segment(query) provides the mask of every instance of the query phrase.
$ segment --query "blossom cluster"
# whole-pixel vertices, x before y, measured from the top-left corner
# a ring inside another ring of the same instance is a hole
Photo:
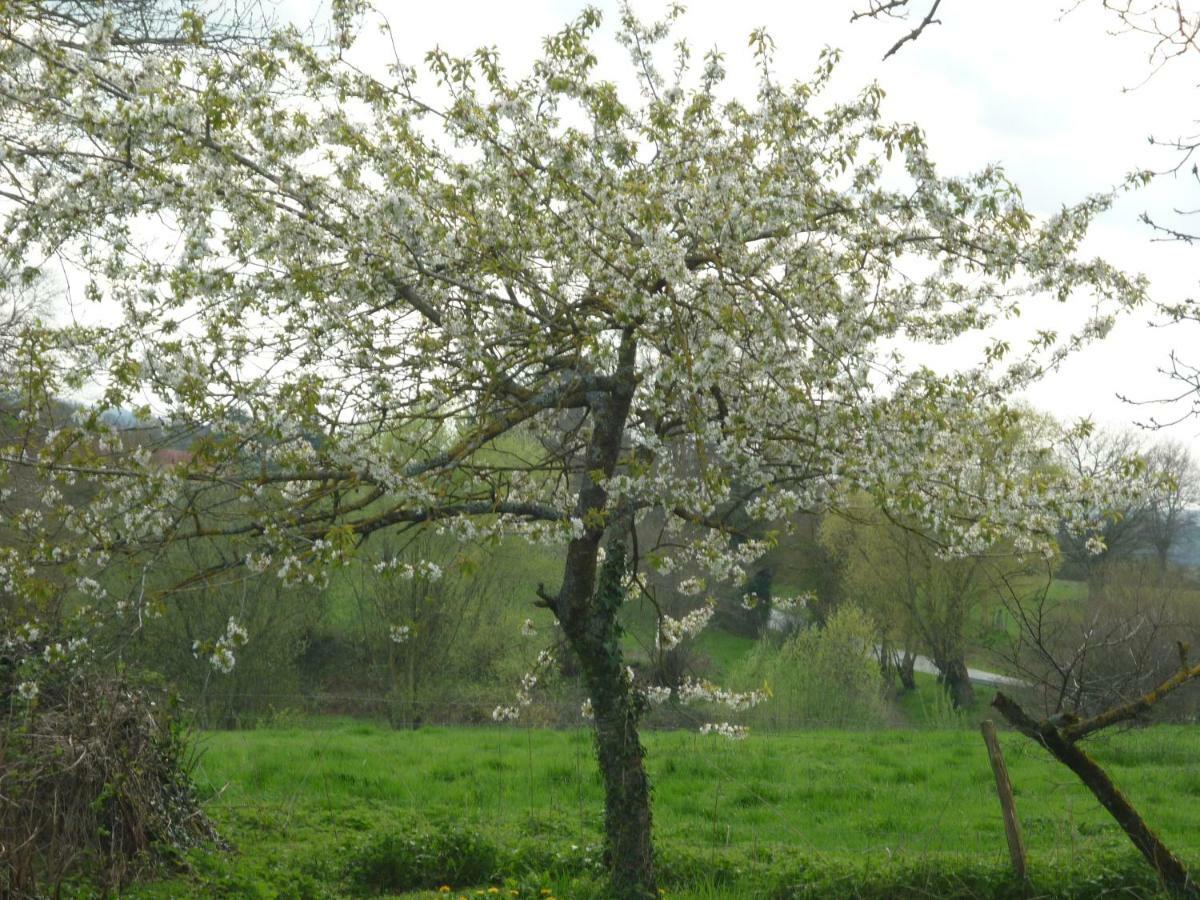
[[[750,730],[745,726],[726,723],[705,723],[699,729],[702,734],[715,734],[731,740],[739,740],[744,739]]]
[[[431,581],[440,580],[443,574],[442,568],[435,562],[428,560],[420,560],[415,563],[410,563],[394,557],[376,562],[374,570],[379,573],[391,573],[404,580],[411,580],[415,578],[420,578]]]
[[[678,620],[665,614],[660,617],[659,627],[656,637],[656,645],[663,650],[670,650],[677,646],[683,639],[697,635],[709,622],[715,611],[715,603],[710,601],[705,605],[693,610]]]
[[[551,651],[544,649],[539,652],[533,667],[522,676],[514,705],[500,705],[493,710],[492,719],[497,722],[513,721],[519,717],[521,710],[529,707],[532,703],[532,694],[539,682],[542,673],[554,664],[554,656]]]
[[[707,681],[686,679],[680,685],[676,693],[682,703],[708,702],[724,706],[735,711],[744,711],[752,708],[765,700],[767,696],[766,691],[734,692],[721,688]]]
[[[236,665],[235,649],[242,647],[248,642],[248,632],[231,616],[227,623],[225,632],[212,643],[194,642],[192,648],[194,657],[205,657],[214,669],[224,674],[229,674]]]
[[[672,692],[669,687],[657,685],[650,685],[645,688],[646,697],[652,705],[660,705],[666,702],[670,699]]]

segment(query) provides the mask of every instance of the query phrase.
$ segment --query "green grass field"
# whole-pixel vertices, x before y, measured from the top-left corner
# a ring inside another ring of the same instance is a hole
[[[400,893],[421,883],[430,890],[446,883],[459,896],[492,889],[523,896],[600,896],[599,830],[602,796],[588,732],[488,728],[431,728],[405,733],[347,720],[316,720],[301,728],[205,733],[197,776],[209,810],[236,852],[198,851],[189,856],[190,873],[136,888],[132,896],[210,896],[307,897]],[[742,743],[680,731],[647,734],[663,885],[671,896],[895,896],[913,891],[930,896],[1007,896],[1020,890],[1007,875],[1005,842],[990,769],[978,731],[963,729],[753,734]],[[1154,883],[1113,822],[1068,772],[1020,735],[1002,735],[1032,862],[1036,889],[1055,896],[1147,896]],[[1149,821],[1184,858],[1200,865],[1200,729],[1167,726],[1095,740],[1091,747]]]

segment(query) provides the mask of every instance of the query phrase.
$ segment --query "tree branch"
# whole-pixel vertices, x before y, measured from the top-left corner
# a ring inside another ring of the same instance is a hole
[[[850,20],[852,23],[863,18],[879,18],[883,16],[902,19],[907,13],[911,0],[873,0],[867,9],[853,13]],[[935,16],[942,0],[933,0],[931,7],[916,27],[896,41],[883,56],[884,61],[897,53],[906,43],[915,41],[929,26],[942,23]]]
[[[1186,683],[1200,676],[1200,664],[1189,666],[1187,662],[1187,645],[1180,645],[1181,661],[1180,670],[1152,690],[1140,697],[1128,703],[1110,708],[1090,718],[1070,725],[1062,729],[1063,736],[1068,740],[1074,742],[1088,735],[1119,722],[1131,720],[1148,711],[1169,694]]]

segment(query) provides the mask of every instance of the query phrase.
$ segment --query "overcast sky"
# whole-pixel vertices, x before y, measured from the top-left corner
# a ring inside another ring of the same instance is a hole
[[[776,66],[780,77],[805,78],[825,45],[841,48],[843,57],[833,94],[844,98],[876,79],[886,91],[885,116],[920,123],[943,172],[967,172],[994,161],[1003,164],[1035,212],[1048,214],[1093,192],[1106,190],[1135,168],[1167,168],[1175,159],[1149,147],[1149,135],[1168,137],[1190,130],[1200,58],[1181,58],[1147,81],[1149,44],[1137,35],[1113,35],[1116,21],[1092,0],[1063,17],[1059,0],[943,0],[939,24],[885,62],[881,56],[913,24],[893,20],[848,22],[859,0],[705,0],[690,3],[680,29],[698,54],[715,44],[727,52],[731,89],[752,96],[753,78],[746,42],[752,28],[766,26],[776,42]],[[1173,349],[1200,365],[1200,330],[1179,325],[1156,329],[1148,312],[1127,317],[1103,343],[1081,353],[1029,395],[1030,401],[1066,420],[1087,416],[1116,427],[1168,411],[1122,404],[1117,393],[1143,399],[1166,397],[1178,388],[1158,373]],[[446,0],[440,3],[383,2],[377,7],[390,18],[400,59],[416,65],[434,44],[462,54],[484,44],[497,46],[509,71],[522,74],[539,52],[541,38],[578,14],[585,4],[576,0]],[[1157,298],[1173,301],[1196,294],[1196,248],[1156,241],[1137,217],[1143,211],[1169,218],[1171,207],[1200,205],[1200,194],[1183,179],[1165,178],[1122,202],[1097,225],[1088,248],[1125,268],[1149,275]],[[354,49],[366,66],[391,55],[378,39],[370,36]],[[1192,420],[1167,433],[1200,449],[1200,420]],[[1067,329],[1082,311],[1030,311]],[[607,74],[618,75],[624,52],[613,43],[601,63]],[[634,10],[651,19],[665,7],[661,0],[634,0]],[[600,0],[609,36],[617,17],[617,0]],[[280,12],[301,14],[314,8],[304,0],[281,0]]]

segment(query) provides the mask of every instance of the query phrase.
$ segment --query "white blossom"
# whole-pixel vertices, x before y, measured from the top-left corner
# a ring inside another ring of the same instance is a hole
[[[492,719],[499,723],[516,720],[519,716],[519,708],[512,706],[497,706],[492,713]]]
[[[748,729],[744,726],[727,723],[706,723],[701,726],[700,730],[702,734],[715,734],[726,738],[730,740],[742,740],[748,735]]]
[[[680,619],[675,619],[665,614],[660,617],[659,629],[657,635],[657,645],[664,650],[671,650],[687,637],[694,637],[705,627],[712,617],[715,611],[715,602],[709,601],[706,605],[693,610]]]
[[[669,700],[672,692],[670,688],[665,686],[651,685],[646,687],[646,694],[650,703],[654,705],[661,705]]]

